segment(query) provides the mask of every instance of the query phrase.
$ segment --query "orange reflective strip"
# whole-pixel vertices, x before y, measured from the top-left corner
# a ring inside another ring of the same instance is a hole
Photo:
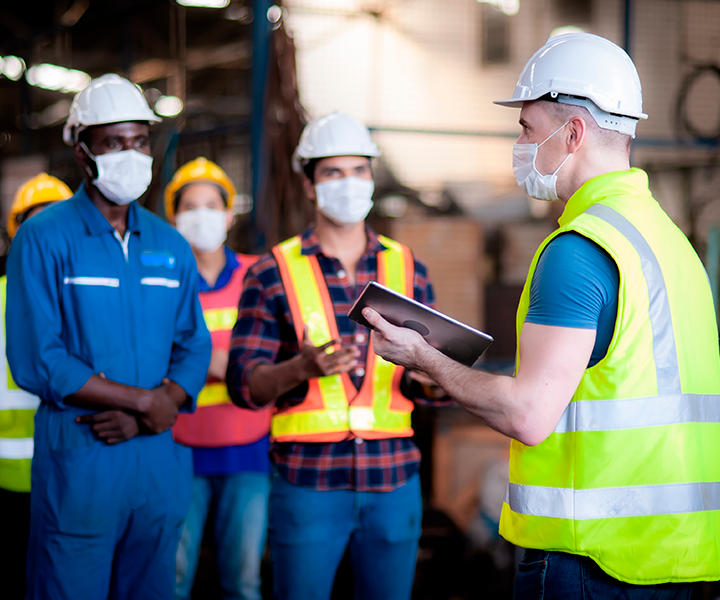
[[[331,339],[337,339],[340,337],[334,309],[325,280],[324,276],[316,256],[309,256],[309,260],[314,276],[315,280],[322,302],[326,319],[330,330]]]
[[[377,254],[377,281],[382,285],[386,285],[386,281],[387,279],[386,275],[387,271],[386,256],[386,250]]]
[[[405,275],[404,279],[405,285],[405,295],[410,298],[414,298],[414,260],[410,250],[407,246],[401,245],[404,261],[404,267]]]
[[[316,257],[301,255],[301,238],[296,237],[279,245],[273,252],[278,262],[299,342],[304,336],[303,324],[307,325],[309,337],[313,344],[320,345],[339,336],[334,310],[323,274]],[[356,394],[348,375],[334,375],[310,380],[308,392],[304,402],[290,409],[277,411],[272,420],[272,435],[274,439],[284,439],[288,436],[347,430],[348,398]]]
[[[285,289],[286,295],[291,313],[298,341],[300,344],[304,334],[302,316],[297,296],[294,287],[289,285],[290,289]],[[287,260],[279,245],[271,250],[277,261],[282,281],[287,282],[293,281]]]

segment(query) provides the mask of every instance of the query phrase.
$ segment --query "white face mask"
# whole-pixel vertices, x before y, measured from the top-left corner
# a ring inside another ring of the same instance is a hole
[[[373,206],[372,196],[374,189],[374,181],[362,179],[355,177],[348,177],[320,183],[315,186],[317,198],[317,207],[322,214],[334,221],[344,225],[355,224],[364,220]]]
[[[197,252],[204,253],[211,253],[219,249],[225,241],[227,236],[227,229],[226,212],[205,207],[195,209],[182,212],[176,215],[176,228]]]
[[[557,174],[570,156],[569,154],[552,174],[543,175],[536,169],[536,161],[539,148],[565,126],[566,122],[539,144],[535,143],[527,144],[514,144],[513,151],[513,172],[518,184],[528,196],[541,200],[554,201],[559,200],[556,189],[557,181]]]
[[[94,156],[89,150],[85,144],[81,142],[81,145],[89,157],[94,160],[97,167],[98,177],[92,182],[102,194],[109,200],[118,205],[126,205],[139,198],[148,188],[152,180],[152,170],[153,158],[134,150],[115,152]],[[92,175],[88,166],[88,172]]]

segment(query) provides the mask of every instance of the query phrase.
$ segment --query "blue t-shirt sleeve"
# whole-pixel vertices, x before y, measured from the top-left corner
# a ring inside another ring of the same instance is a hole
[[[619,280],[618,270],[614,261],[606,251],[594,242],[577,233],[569,232],[558,236],[547,245],[537,264],[531,285],[529,311],[524,321],[544,325],[600,330],[608,329],[603,325],[604,317],[612,317],[614,327]]]

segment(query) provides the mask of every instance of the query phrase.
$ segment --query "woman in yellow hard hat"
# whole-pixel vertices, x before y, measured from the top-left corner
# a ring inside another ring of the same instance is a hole
[[[40,399],[18,388],[10,377],[10,372],[6,364],[3,368],[8,375],[0,389],[0,513],[6,516],[3,529],[3,546],[8,549],[0,563],[0,578],[7,598],[24,598],[26,557],[29,531],[30,507],[30,465],[33,454],[34,416]],[[21,224],[51,204],[72,197],[72,191],[62,181],[45,173],[41,173],[23,184],[16,192],[7,223],[8,237],[13,238]],[[6,363],[5,305],[7,280],[4,274],[0,278],[0,343],[2,347],[3,359]]]
[[[18,228],[23,222],[49,205],[58,201],[69,199],[73,194],[69,187],[60,180],[45,173],[41,173],[20,186],[16,192],[8,217],[7,230],[11,240],[15,235]]]
[[[176,598],[189,598],[199,557],[201,541],[210,506],[216,506],[213,527],[216,559],[222,587],[227,597],[260,600],[260,565],[266,538],[267,506],[270,485],[268,452],[269,444],[270,411],[256,412],[238,408],[231,403],[225,383],[231,332],[235,323],[244,275],[258,257],[236,254],[223,244],[234,217],[235,186],[225,172],[215,163],[200,157],[181,167],[165,190],[165,214],[190,244],[198,265],[200,300],[213,343],[213,353],[205,387],[198,397],[197,410],[194,414],[180,414],[173,430],[174,440],[193,448],[194,472],[192,501],[183,529],[177,555]]]

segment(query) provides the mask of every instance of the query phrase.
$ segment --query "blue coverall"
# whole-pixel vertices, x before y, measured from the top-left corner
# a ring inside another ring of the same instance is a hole
[[[180,385],[190,397],[182,410],[193,410],[196,396],[204,385],[211,352],[211,342],[198,299],[196,264],[188,244],[177,231],[134,202],[129,207],[126,237],[121,238],[88,197],[82,186],[71,200],[54,205],[21,226],[8,258],[7,319],[8,359],[16,384],[42,399],[36,418],[35,451],[32,467],[31,528],[28,555],[27,598],[62,600],[133,599],[168,599],[173,597],[176,553],[181,528],[191,498],[192,466],[191,449],[175,444],[170,430],[158,435],[140,435],[114,446],[99,440],[89,425],[76,423],[77,416],[96,412],[67,405],[63,399],[81,389],[92,374],[104,373],[108,380],[152,390],[166,377]]]

